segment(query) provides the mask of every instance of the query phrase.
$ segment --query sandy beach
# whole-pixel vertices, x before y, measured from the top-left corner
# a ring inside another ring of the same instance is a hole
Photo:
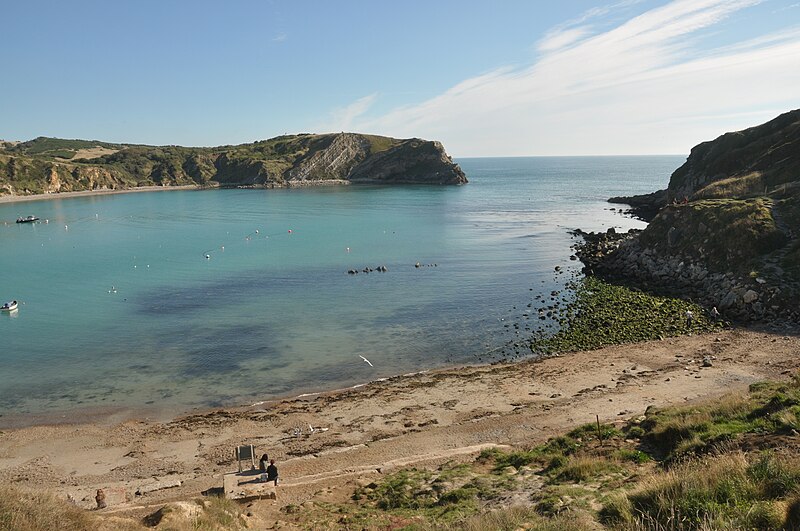
[[[470,458],[483,448],[495,445],[523,447],[539,443],[572,427],[592,421],[621,422],[644,413],[647,407],[680,404],[743,389],[757,380],[786,378],[800,367],[800,337],[755,330],[731,330],[715,333],[609,347],[536,361],[459,368],[396,377],[352,389],[185,416],[161,423],[136,420],[114,423],[42,425],[0,432],[0,481],[25,489],[48,490],[90,509],[96,488],[107,490],[110,512],[142,516],[168,501],[194,498],[222,486],[222,474],[236,470],[233,449],[238,444],[254,444],[258,454],[266,453],[277,460],[282,479],[277,502],[264,503],[256,517],[272,518],[282,506],[313,500],[348,497],[355,485],[401,467],[435,465],[449,460]],[[705,357],[712,366],[702,366]]]
[[[0,203],[14,203],[66,198],[129,193],[182,190],[203,189],[194,185],[184,185],[182,186],[146,186],[128,189],[110,190],[92,190],[38,194],[26,195],[22,196],[18,195],[0,195]]]

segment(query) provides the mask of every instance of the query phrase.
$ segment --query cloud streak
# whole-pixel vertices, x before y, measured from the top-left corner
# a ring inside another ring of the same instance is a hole
[[[379,115],[367,114],[377,97],[374,93],[337,112],[344,129],[358,130],[403,137],[416,136],[441,139],[456,156],[560,154],[682,153],[698,142],[732,129],[752,125],[800,103],[800,33],[795,28],[710,50],[700,50],[699,39],[735,13],[759,4],[761,0],[676,0],[600,31],[585,22],[614,15],[613,10],[636,2],[628,1],[595,10],[551,30],[536,44],[540,54],[535,62],[523,68],[502,68],[462,81],[438,96],[418,104],[394,109]],[[702,115],[709,118],[699,123],[694,117]]]
[[[334,110],[331,114],[331,122],[324,128],[333,131],[351,131],[356,119],[368,111],[378,97],[377,92],[363,97],[348,105]]]

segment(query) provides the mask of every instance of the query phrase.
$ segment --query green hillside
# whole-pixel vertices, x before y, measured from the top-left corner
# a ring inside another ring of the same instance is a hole
[[[109,143],[91,140],[70,140],[42,137],[16,144],[0,143],[0,195],[24,195],[100,189],[126,189],[145,186],[197,185],[202,186],[282,186],[306,182],[374,179],[381,182],[414,182],[444,184],[460,184],[466,182],[463,173],[446,154],[440,143],[413,139],[401,140],[382,136],[339,133],[286,135],[246,144],[208,147],[154,146]]]

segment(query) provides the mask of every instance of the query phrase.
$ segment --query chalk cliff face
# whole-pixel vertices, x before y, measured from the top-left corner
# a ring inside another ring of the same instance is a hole
[[[259,186],[274,187],[326,183],[372,182],[379,183],[464,184],[467,177],[445,152],[441,143],[415,139],[402,140],[371,135],[340,133],[320,135],[305,134],[284,136],[248,144],[210,148],[188,148],[176,146],[144,146],[113,144],[91,141],[40,138],[27,142],[3,145],[0,149],[0,194],[20,195],[96,189],[123,189],[151,185],[169,186],[190,184],[216,186]],[[86,159],[86,153],[103,153]]]

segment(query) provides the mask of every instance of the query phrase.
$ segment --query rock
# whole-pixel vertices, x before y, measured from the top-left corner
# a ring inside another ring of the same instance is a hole
[[[712,358],[709,356],[705,356],[702,361],[702,367],[712,367]]]
[[[739,296],[733,291],[729,291],[725,296],[719,303],[719,307],[723,309],[728,309],[733,307],[739,300]]]
[[[752,290],[747,290],[744,294],[742,298],[745,304],[749,304],[755,302],[759,297],[758,293]]]
[[[164,489],[178,487],[182,485],[182,481],[177,479],[172,480],[157,480],[153,482],[148,483],[138,487],[135,493],[138,496],[144,495],[148,493]]]

